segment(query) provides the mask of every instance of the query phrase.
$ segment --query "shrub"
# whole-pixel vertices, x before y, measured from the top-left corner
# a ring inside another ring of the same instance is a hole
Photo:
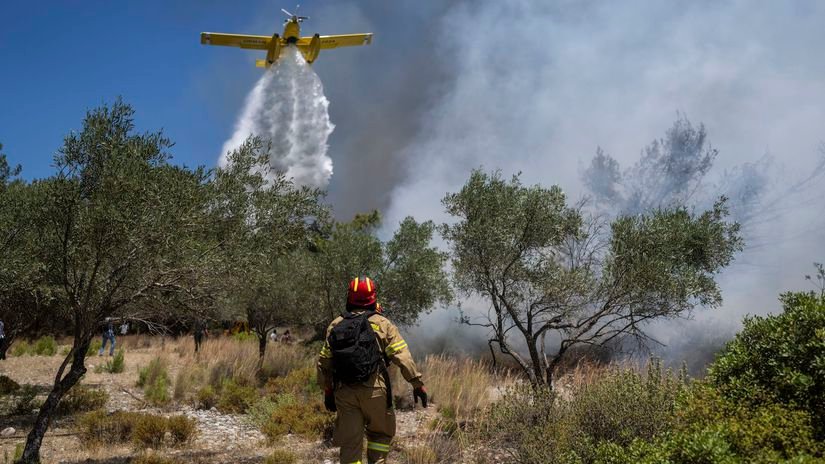
[[[57,352],[57,344],[55,339],[51,336],[43,336],[36,341],[32,348],[32,354],[39,356],[54,356]]]
[[[685,378],[662,371],[658,362],[651,362],[645,375],[630,369],[616,369],[604,372],[600,377],[573,387],[566,399],[559,398],[552,392],[523,385],[511,389],[500,402],[493,406],[486,429],[488,436],[511,448],[517,462],[594,462],[600,442],[615,443],[620,446],[627,446],[635,439],[652,439],[672,427],[678,397],[685,389]]]
[[[168,404],[171,398],[168,389],[170,384],[168,371],[166,361],[161,358],[156,358],[151,361],[147,367],[139,369],[139,377],[137,385],[143,388],[145,397],[148,402],[157,406],[162,406]]]
[[[774,316],[745,318],[743,330],[728,344],[709,370],[709,378],[729,399],[756,404],[765,401],[775,401],[812,412],[820,438],[825,438],[825,296],[811,293],[786,293],[781,296],[784,312]]]
[[[193,438],[196,432],[196,426],[193,420],[183,416],[175,416],[168,418],[162,416],[132,412],[126,412],[120,411],[109,414],[104,411],[98,410],[86,414],[78,421],[81,439],[87,444],[92,445],[124,443],[131,442],[144,447],[158,447],[164,444],[165,434],[170,433],[172,443],[177,445],[187,442]]]
[[[202,366],[191,363],[182,367],[177,374],[174,387],[173,396],[176,400],[190,399],[206,381],[206,371]]]
[[[161,377],[168,379],[168,368],[165,359],[158,357],[150,361],[149,365],[139,369],[139,377],[137,382],[137,386],[142,388],[154,384],[157,379]]]
[[[217,404],[217,396],[212,386],[210,385],[205,385],[197,392],[196,409],[210,409]]]
[[[98,339],[93,339],[95,340],[92,340],[88,348],[86,353],[86,357],[92,356],[98,353],[100,350],[102,346],[102,340]]]
[[[326,411],[321,401],[302,401],[279,404],[270,417],[269,421],[262,428],[262,432],[272,442],[287,434],[294,434],[302,436],[308,439],[320,439],[332,425],[334,417]]]
[[[317,376],[316,369],[312,367],[307,367],[294,370],[282,377],[272,378],[266,384],[265,389],[269,395],[276,396],[285,394],[302,395],[315,395],[320,393],[321,389],[317,382]]]
[[[36,401],[38,391],[36,387],[32,385],[24,385],[16,392],[16,400],[14,403],[12,410],[12,414],[23,415],[29,415],[33,410],[38,408],[39,406]]]
[[[140,413],[119,411],[110,414],[102,410],[97,410],[85,414],[78,419],[78,424],[81,440],[85,443],[93,445],[111,443],[124,443],[131,440],[136,423],[142,415]]]
[[[11,356],[18,357],[31,354],[33,350],[31,344],[26,340],[20,340],[13,344],[10,354]]]
[[[268,456],[264,462],[266,464],[293,464],[297,462],[297,456],[293,453],[286,450],[278,449]]]
[[[257,336],[254,332],[243,331],[242,332],[238,332],[233,335],[233,340],[240,342],[244,342],[257,341]]]
[[[174,444],[182,444],[191,440],[195,435],[197,431],[197,427],[194,420],[184,416],[172,416],[167,419],[167,428],[171,435]]]
[[[12,394],[18,391],[21,387],[19,384],[9,377],[5,375],[0,375],[0,395],[7,395]]]
[[[144,396],[149,403],[158,406],[164,406],[171,400],[168,389],[168,377],[161,376],[156,378],[154,382],[148,385],[144,389]]]
[[[182,464],[185,462],[175,458],[166,457],[153,454],[141,454],[131,460],[131,464]]]
[[[266,379],[277,377],[284,377],[295,371],[305,368],[314,369],[314,365],[315,357],[304,347],[300,345],[289,345],[280,343],[267,350],[263,359],[260,370],[260,377]]]
[[[221,411],[227,413],[243,413],[258,399],[258,393],[256,389],[252,387],[244,386],[238,384],[232,379],[225,379],[221,385],[220,392],[217,403],[217,408]]]
[[[165,417],[152,415],[141,415],[134,423],[134,427],[132,431],[132,441],[136,444],[144,447],[157,448],[163,445],[164,438],[168,428],[168,421]]]
[[[105,391],[78,384],[74,387],[62,398],[58,408],[59,414],[68,415],[90,411],[103,408],[109,399],[109,395]]]
[[[95,370],[98,373],[106,372],[115,374],[124,372],[125,366],[124,351],[122,350],[118,350],[114,357],[106,362],[106,363],[98,366]]]

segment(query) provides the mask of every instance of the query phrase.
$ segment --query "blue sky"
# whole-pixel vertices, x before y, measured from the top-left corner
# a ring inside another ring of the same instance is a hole
[[[258,57],[255,52],[200,46],[200,31],[219,31],[269,34],[281,25],[282,17],[275,2],[175,1],[152,0],[136,2],[92,0],[74,1],[2,2],[0,16],[4,19],[0,34],[0,140],[11,161],[23,165],[26,178],[50,175],[52,156],[67,132],[79,128],[85,110],[121,96],[137,109],[137,125],[140,130],[163,129],[176,143],[173,153],[177,163],[214,165],[221,145],[229,134],[244,97],[261,72],[251,64]],[[253,30],[253,26],[267,24],[271,27]],[[311,2],[305,2],[304,9],[311,8]]]

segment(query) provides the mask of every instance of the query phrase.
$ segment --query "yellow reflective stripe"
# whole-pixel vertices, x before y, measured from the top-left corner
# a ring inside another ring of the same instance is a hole
[[[390,345],[386,348],[386,354],[389,356],[393,355],[401,351],[407,347],[407,343],[403,340],[400,341]]]
[[[353,463],[347,463],[350,464],[362,464],[362,461],[358,460],[360,461],[351,462]]]
[[[357,292],[358,287],[359,279],[357,276],[354,280],[353,291]]]
[[[368,450],[372,450],[382,452],[388,453],[390,450],[390,445],[388,444],[379,443],[375,442],[369,442],[368,440]]]
[[[370,324],[372,328],[375,332],[380,332],[380,326],[374,323],[370,323]]]
[[[326,358],[332,358],[332,354],[331,350],[328,345],[328,344],[324,343],[326,344],[321,348],[320,355],[321,357]]]

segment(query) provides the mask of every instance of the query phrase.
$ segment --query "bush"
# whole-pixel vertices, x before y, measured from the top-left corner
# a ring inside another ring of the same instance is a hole
[[[120,411],[109,414],[104,411],[99,410],[88,413],[81,417],[79,421],[80,435],[82,440],[89,445],[112,444],[132,442],[143,447],[158,447],[165,444],[165,437],[168,432],[171,437],[171,444],[178,445],[190,441],[196,433],[196,425],[193,420],[183,416],[166,417],[141,413]]]
[[[197,392],[196,409],[210,409],[217,404],[217,395],[211,385],[205,385]]]
[[[43,336],[37,340],[32,348],[33,355],[44,356],[54,356],[57,352],[57,344],[55,339],[51,336]]]
[[[59,414],[68,415],[96,410],[103,408],[109,399],[109,395],[105,391],[91,388],[78,384],[70,390],[62,399],[58,407]]]
[[[33,351],[31,344],[26,340],[20,340],[14,343],[10,352],[10,356],[18,357],[31,354]]]
[[[221,411],[227,413],[235,413],[240,414],[246,412],[251,405],[257,401],[258,393],[256,389],[252,387],[244,386],[238,384],[232,379],[225,379],[221,385],[220,392],[217,403],[217,408]]]
[[[523,385],[511,389],[502,400],[492,407],[489,422],[486,426],[486,435],[511,449],[518,463],[541,463],[594,462],[600,443],[605,442],[626,446],[638,438],[651,439],[672,427],[678,397],[685,389],[685,378],[662,371],[658,362],[651,362],[645,375],[629,369],[608,371],[595,380],[573,387],[569,399],[560,399],[552,392]]]
[[[178,371],[175,381],[173,396],[176,400],[194,399],[199,388],[206,383],[206,370],[201,366],[194,364],[187,364]]]
[[[106,363],[98,366],[95,371],[98,373],[106,372],[115,374],[124,372],[125,366],[124,351],[122,350],[118,350],[114,357],[106,362]]]
[[[266,464],[293,464],[297,462],[297,458],[295,454],[289,451],[285,450],[278,449],[268,456],[264,462]]]
[[[290,372],[287,376],[275,379],[270,379],[265,388],[269,396],[254,402],[249,411],[249,417],[251,422],[259,427],[266,437],[272,442],[276,441],[288,433],[297,434],[312,440],[324,437],[331,428],[334,416],[328,413],[324,407],[321,394],[321,390],[317,383],[316,372],[313,368],[304,368]]]
[[[26,415],[31,414],[33,410],[38,408],[39,406],[36,401],[38,391],[36,387],[32,385],[24,385],[16,392],[16,400],[14,403],[12,410],[12,414],[21,415]]]
[[[717,388],[726,396],[734,401],[743,401],[753,404],[774,401],[811,412],[818,427],[818,436],[825,439],[825,296],[808,293],[786,293],[781,296],[784,312],[774,316],[745,318],[743,330],[728,344],[709,370],[709,377]]]
[[[233,335],[233,338],[235,341],[242,342],[257,341],[258,338],[256,334],[252,332],[238,332]]]
[[[143,454],[136,457],[131,460],[131,464],[182,464],[185,462],[178,459],[174,458],[159,456],[155,454]]]
[[[0,395],[7,395],[12,394],[18,391],[21,387],[19,384],[9,377],[5,375],[0,375]]]
[[[88,348],[86,353],[86,357],[92,356],[97,354],[100,350],[102,346],[102,340],[100,339],[95,339],[93,340],[92,340]]]
[[[169,389],[170,384],[168,371],[166,361],[161,358],[156,358],[151,361],[147,367],[139,369],[139,376],[137,386],[142,387],[144,391],[144,395],[147,401],[152,404],[158,406],[162,406],[168,404],[170,400]]]

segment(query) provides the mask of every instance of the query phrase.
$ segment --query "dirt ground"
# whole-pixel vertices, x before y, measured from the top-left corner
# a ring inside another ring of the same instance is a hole
[[[260,463],[277,448],[289,450],[300,457],[298,462],[336,463],[337,449],[323,441],[311,442],[299,437],[288,435],[275,447],[267,444],[263,435],[242,416],[222,413],[216,410],[195,410],[191,406],[174,403],[162,410],[149,406],[143,399],[143,391],[135,386],[139,368],[146,365],[160,353],[170,354],[173,346],[131,347],[126,343],[125,369],[122,374],[95,373],[95,367],[109,358],[92,356],[87,359],[88,371],[81,384],[105,390],[110,398],[106,406],[109,411],[124,410],[169,415],[184,414],[196,420],[198,429],[197,438],[184,447],[159,450],[136,449],[132,446],[119,446],[90,449],[82,444],[76,433],[74,419],[70,417],[59,419],[52,424],[41,448],[42,463],[128,463],[131,457],[141,453],[157,453],[195,463]],[[41,399],[47,392],[64,357],[59,354],[50,357],[38,356],[11,357],[0,363],[0,374],[6,375],[20,384],[35,385],[41,389]],[[415,446],[422,438],[426,424],[431,422],[435,414],[435,408],[397,411],[398,432],[396,442],[401,446]],[[17,444],[24,443],[36,410],[27,416],[0,416],[0,431],[12,426],[16,431],[11,437],[0,437],[0,464],[6,456],[11,457]],[[174,380],[178,367],[174,361],[176,357],[171,355],[170,376]],[[173,345],[178,349],[182,341]]]

